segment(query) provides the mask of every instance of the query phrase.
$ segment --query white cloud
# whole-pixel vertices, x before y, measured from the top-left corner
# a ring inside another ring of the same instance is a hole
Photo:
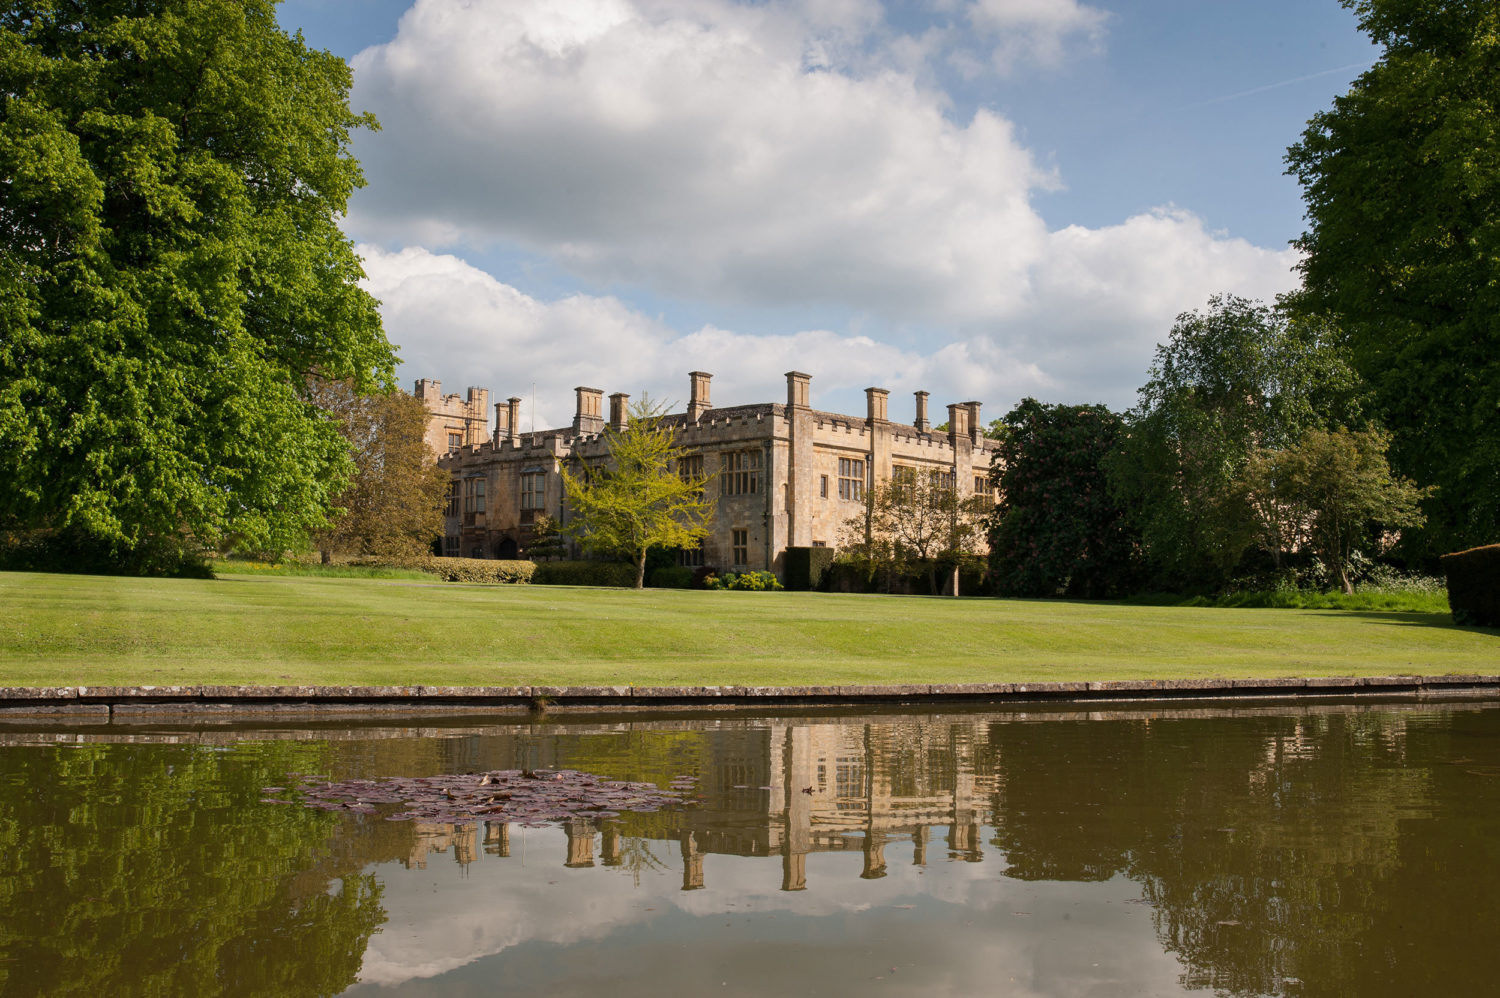
[[[401,346],[404,378],[439,377],[454,391],[466,384],[489,388],[495,401],[513,394],[527,399],[522,425],[529,430],[533,383],[538,426],[563,426],[572,419],[573,387],[581,384],[684,404],[688,370],[713,373],[712,398],[717,406],[784,400],[786,370],[813,374],[814,406],[860,415],[866,386],[890,389],[892,418],[910,419],[909,392],[929,390],[934,421],[943,420],[946,403],[977,399],[987,404],[987,419],[1003,414],[1022,396],[1128,405],[1154,343],[1163,338],[1177,312],[1228,285],[1268,298],[1284,279],[1291,258],[1232,240],[1215,239],[1191,216],[1163,213],[1134,218],[1109,230],[1065,229],[1053,235],[1054,246],[1035,268],[1034,291],[1015,320],[909,346],[881,342],[869,336],[818,329],[773,335],[745,333],[709,326],[684,332],[643,314],[614,297],[577,294],[546,302],[525,294],[458,258],[412,247],[392,254],[369,244],[359,247],[369,276],[366,285],[381,302],[387,335]]]
[[[351,213],[392,340],[402,345],[407,376],[465,377],[502,397],[538,386],[539,423],[566,424],[577,384],[683,399],[686,370],[712,370],[719,405],[783,398],[782,372],[793,367],[814,374],[815,404],[859,413],[865,385],[933,392],[933,404],[978,397],[1000,415],[1021,395],[1126,405],[1173,317],[1222,290],[1265,299],[1290,286],[1292,257],[1207,231],[1198,217],[1174,208],[1138,215],[1110,227],[1049,230],[1031,199],[1060,180],[1039,166],[1008,120],[986,109],[954,122],[945,96],[909,66],[930,56],[936,40],[893,37],[875,0],[788,0],[750,5],[708,0],[417,0],[394,40],[357,57],[355,105],[376,111],[385,128],[357,148],[371,182]],[[1102,30],[1102,14],[1074,0],[979,0],[956,8],[998,46],[1022,37],[1035,53]],[[732,316],[742,308],[849,315],[846,328],[762,335],[725,328],[680,329],[631,306],[632,289]],[[535,299],[464,262],[492,250],[528,252],[616,294]]]
[[[1062,61],[1070,42],[1078,38],[1092,48],[1101,42],[1108,16],[1105,11],[1071,0],[974,0],[967,9],[967,17],[973,28],[994,45],[992,58],[996,68],[1005,72],[1024,60],[1054,65]]]
[[[459,6],[457,0],[422,0],[405,16],[396,40],[358,56],[356,104],[376,111],[385,129],[358,146],[371,182],[350,219],[362,238],[434,246],[517,244],[552,257],[592,280],[640,283],[680,296],[750,303],[834,303],[910,317],[976,318],[1015,308],[1025,290],[1026,268],[1046,240],[1046,227],[1028,203],[1032,191],[1056,182],[1015,138],[1011,123],[985,110],[960,125],[944,117],[945,99],[894,70],[856,76],[808,65],[809,44],[820,40],[800,16],[707,1],[669,4],[670,17],[624,0],[512,0]]]

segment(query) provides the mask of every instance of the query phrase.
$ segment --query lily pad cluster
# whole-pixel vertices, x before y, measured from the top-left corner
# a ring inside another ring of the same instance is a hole
[[[623,812],[652,812],[696,802],[687,796],[697,782],[690,776],[677,777],[665,791],[652,783],[615,781],[572,770],[500,770],[487,772],[376,780],[356,779],[332,782],[305,777],[292,798],[270,796],[287,790],[280,787],[264,787],[265,803],[297,804],[322,810],[375,815],[389,809],[381,805],[399,805],[402,809],[384,815],[387,820],[415,820],[459,824],[485,820],[517,823],[533,827],[578,817],[612,818]]]

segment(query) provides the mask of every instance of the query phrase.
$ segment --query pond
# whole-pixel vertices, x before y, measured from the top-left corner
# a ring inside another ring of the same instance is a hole
[[[1500,703],[1268,703],[1225,708],[1046,709],[675,718],[488,718],[402,724],[1,726],[0,736],[0,995],[86,995],[641,995],[1360,995],[1495,993],[1493,945],[1500,936]]]

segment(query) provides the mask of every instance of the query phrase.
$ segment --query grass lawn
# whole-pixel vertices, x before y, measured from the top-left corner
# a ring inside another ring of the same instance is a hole
[[[796,685],[1495,672],[1500,664],[1500,632],[1455,627],[1446,614],[1390,611],[1240,609],[1013,600],[513,586],[473,586],[413,580],[227,575],[212,581],[0,573],[0,685],[285,684],[576,685]]]

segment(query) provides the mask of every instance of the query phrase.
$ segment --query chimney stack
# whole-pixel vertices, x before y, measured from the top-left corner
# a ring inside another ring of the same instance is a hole
[[[966,404],[955,403],[947,406],[949,417],[949,438],[951,443],[956,443],[957,439],[970,436],[969,423],[970,410]]]
[[[810,375],[795,371],[786,372],[788,391],[788,399],[787,404],[789,408],[810,408]]]
[[[866,389],[867,401],[867,421],[871,423],[886,422],[888,417],[888,401],[889,391],[881,388],[870,387]]]
[[[513,445],[519,446],[520,441],[519,424],[519,412],[522,399],[518,397],[510,397],[507,401],[508,412],[507,425],[509,438]]]
[[[688,421],[696,423],[707,410],[711,409],[710,394],[710,385],[712,374],[700,371],[694,371],[689,373],[690,381],[690,397],[687,409]]]
[[[628,407],[629,395],[624,393],[615,393],[610,395],[610,410],[609,427],[616,432],[622,432],[627,428],[629,420]]]
[[[929,431],[930,427],[928,416],[928,406],[929,392],[919,390],[915,392],[915,413],[914,426],[917,431],[924,433]]]
[[[494,446],[498,447],[502,441],[510,439],[511,435],[509,422],[510,410],[506,403],[494,402],[495,427],[492,439]]]
[[[968,415],[968,431],[972,442],[977,446],[984,435],[980,415],[981,403],[977,401],[971,401],[964,404]]]
[[[576,398],[576,405],[573,429],[576,434],[592,434],[601,432],[604,425],[602,410],[603,390],[579,386],[575,388]]]

